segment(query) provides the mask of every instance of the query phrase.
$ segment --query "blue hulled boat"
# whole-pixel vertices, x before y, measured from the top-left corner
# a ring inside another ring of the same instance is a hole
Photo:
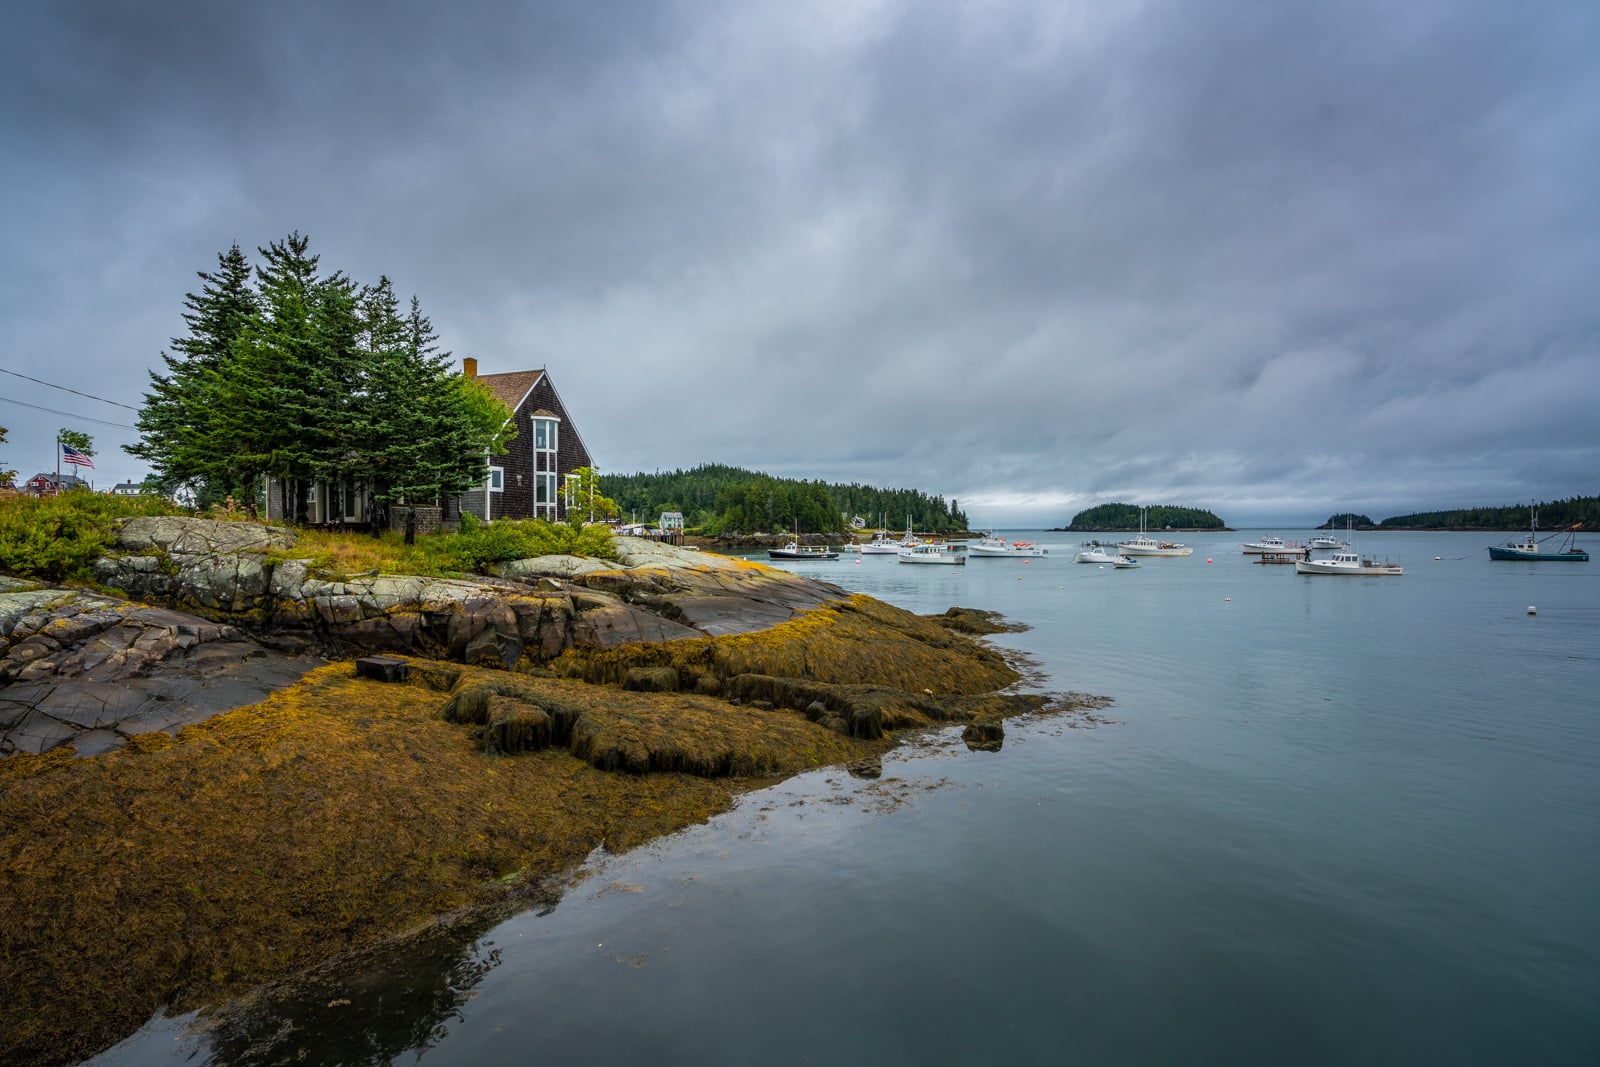
[[[1530,531],[1524,540],[1507,542],[1504,546],[1490,546],[1489,551],[1491,560],[1572,561],[1585,562],[1589,560],[1589,553],[1575,545],[1576,526],[1567,531],[1565,539],[1560,548],[1555,550],[1541,550],[1541,544],[1558,534],[1552,534],[1542,539],[1537,537],[1537,526],[1536,513],[1530,504]]]

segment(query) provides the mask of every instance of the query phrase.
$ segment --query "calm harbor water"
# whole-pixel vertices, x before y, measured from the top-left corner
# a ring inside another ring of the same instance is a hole
[[[992,639],[1033,658],[1047,687],[1114,697],[1102,726],[1047,716],[1009,722],[1001,753],[969,753],[951,734],[887,758],[877,781],[824,770],[746,797],[733,812],[637,852],[600,857],[559,905],[375,963],[206,1038],[159,1020],[99,1063],[751,1064],[959,1063],[1596,1064],[1600,1050],[1600,563],[1490,563],[1487,534],[1360,534],[1360,549],[1405,564],[1402,578],[1305,577],[1240,555],[1244,534],[1187,536],[1195,556],[1148,560],[1135,572],[1070,562],[1076,536],[1032,531],[1014,535],[1053,546],[1043,560],[974,559],[961,568],[910,567],[884,556],[791,566],[921,613],[957,605],[995,609],[1032,629]]]

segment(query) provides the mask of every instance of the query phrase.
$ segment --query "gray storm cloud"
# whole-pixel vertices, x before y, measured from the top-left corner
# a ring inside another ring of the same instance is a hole
[[[1234,522],[1318,520],[1347,507],[1376,514],[1598,492],[1599,217],[1592,179],[1600,167],[1600,13],[1596,5],[1041,3],[373,5],[24,5],[2,49],[9,237],[0,297],[14,346],[0,366],[133,404],[180,322],[182,296],[234,240],[249,249],[299,228],[331,267],[417,293],[449,347],[493,372],[547,365],[604,469],[626,471],[726,462],[788,475],[914,487],[959,498],[976,523],[1056,522],[1107,498],[1208,506]],[[7,378],[0,386],[5,465],[48,468],[55,428],[74,422],[23,403],[129,424],[133,413]],[[102,447],[101,481],[144,473],[115,450],[132,432],[85,423]]]

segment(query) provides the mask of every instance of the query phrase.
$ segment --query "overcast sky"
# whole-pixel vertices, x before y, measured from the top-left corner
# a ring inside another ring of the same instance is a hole
[[[448,348],[492,373],[545,366],[601,469],[623,473],[722,462],[789,476],[914,488],[957,499],[975,525],[1063,524],[1078,509],[1108,501],[1205,506],[1235,525],[1315,523],[1342,509],[1388,514],[1600,492],[1600,3],[1480,0],[883,2],[270,4],[26,2],[8,7],[0,40],[3,369],[137,407],[200,272],[235,241],[248,252],[299,229],[328,267],[418,295]],[[0,373],[0,466],[53,470],[53,436],[64,425],[94,434],[100,486],[147,473],[123,452],[134,412]]]

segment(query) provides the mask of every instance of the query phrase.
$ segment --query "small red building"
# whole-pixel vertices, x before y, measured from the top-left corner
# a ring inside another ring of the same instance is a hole
[[[31,478],[24,484],[23,491],[34,496],[49,496],[75,488],[90,488],[88,481],[69,473],[58,475],[42,471]]]

